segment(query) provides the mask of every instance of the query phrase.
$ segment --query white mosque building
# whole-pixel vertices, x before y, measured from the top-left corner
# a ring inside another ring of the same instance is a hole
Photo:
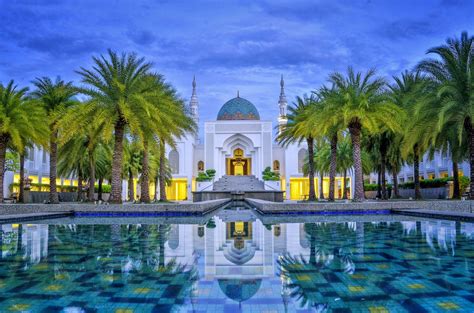
[[[179,200],[192,199],[192,192],[200,189],[195,180],[199,172],[211,169],[216,171],[214,182],[225,176],[253,176],[262,181],[263,170],[268,167],[280,174],[280,182],[275,183],[265,182],[265,188],[284,190],[286,199],[299,200],[305,199],[309,192],[309,181],[303,174],[303,165],[308,152],[306,143],[292,144],[287,147],[282,147],[275,142],[274,130],[276,125],[270,120],[261,120],[259,112],[254,103],[238,95],[224,103],[217,113],[216,120],[204,122],[204,139],[202,143],[197,137],[187,136],[178,142],[175,148],[169,147],[167,153],[173,175],[172,185],[168,189],[167,195],[169,199]],[[286,99],[284,81],[282,76],[280,83],[281,89],[278,102],[279,114],[277,120],[278,126],[284,125],[287,121],[286,117],[288,104]],[[190,104],[191,111],[195,122],[199,123],[199,104],[195,78],[192,83],[193,89]],[[343,186],[343,177],[336,177],[336,198],[342,198]],[[323,180],[323,192],[327,198],[329,190],[329,177]],[[319,178],[316,178],[316,192],[319,197]],[[350,177],[346,180],[350,187],[352,181]],[[349,193],[353,188],[348,187]]]

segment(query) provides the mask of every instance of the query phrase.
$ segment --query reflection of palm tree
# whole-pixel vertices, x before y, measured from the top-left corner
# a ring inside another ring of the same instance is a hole
[[[302,307],[306,305],[313,308],[317,312],[326,312],[329,308],[327,303],[322,303],[323,299],[319,299],[314,291],[314,279],[321,271],[321,270],[330,266],[334,267],[334,260],[340,262],[340,266],[343,271],[350,274],[354,273],[355,267],[351,250],[354,245],[355,233],[346,224],[322,223],[304,223],[304,230],[308,238],[310,249],[310,254],[308,260],[301,256],[292,256],[288,254],[283,255],[277,260],[286,290],[290,290],[290,296],[301,302]]]

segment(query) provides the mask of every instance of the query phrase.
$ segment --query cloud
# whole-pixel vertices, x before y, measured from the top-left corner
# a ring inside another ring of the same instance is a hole
[[[146,30],[143,30],[139,31],[129,31],[127,34],[130,39],[134,42],[139,45],[146,46],[148,46],[154,42],[155,42],[156,38],[154,34],[150,31]]]

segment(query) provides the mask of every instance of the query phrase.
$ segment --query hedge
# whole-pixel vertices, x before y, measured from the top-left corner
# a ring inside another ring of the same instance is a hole
[[[420,184],[421,188],[434,188],[445,187],[449,181],[453,181],[453,177],[444,178],[426,179],[420,180]],[[459,177],[461,190],[465,190],[469,184],[469,178],[464,176]],[[408,182],[399,184],[399,189],[414,189],[414,182]],[[377,184],[364,184],[364,191],[376,191],[378,187]],[[386,189],[391,189],[392,187],[389,183]]]
[[[77,192],[77,186],[64,186],[58,185],[57,187],[59,192]],[[48,184],[31,183],[30,186],[35,189],[39,190],[48,189],[45,191],[49,191],[49,184]],[[111,185],[106,184],[102,184],[102,192],[105,193],[110,193],[111,191]],[[19,183],[12,183],[10,186],[10,191],[14,187],[19,188]],[[98,185],[95,185],[95,192],[98,192]],[[87,188],[87,185],[83,186]]]

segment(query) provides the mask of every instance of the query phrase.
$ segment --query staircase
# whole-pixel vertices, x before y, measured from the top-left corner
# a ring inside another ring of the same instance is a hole
[[[230,261],[235,264],[240,265],[244,264],[253,258],[257,249],[256,245],[250,240],[245,240],[244,248],[240,249],[236,248],[231,240],[227,240],[223,245],[222,248],[224,251],[224,256]]]
[[[263,191],[265,190],[264,186],[264,182],[259,180],[253,174],[248,176],[222,176],[219,180],[214,183],[213,188],[214,191]]]

